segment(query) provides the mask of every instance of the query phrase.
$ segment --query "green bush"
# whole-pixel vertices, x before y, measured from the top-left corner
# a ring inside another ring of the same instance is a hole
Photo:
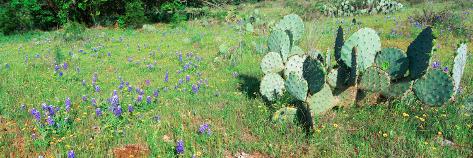
[[[85,31],[86,27],[83,25],[77,22],[67,22],[64,26],[63,39],[67,41],[72,41],[79,40],[83,39],[83,32]]]
[[[140,0],[134,0],[134,1],[126,3],[125,7],[125,11],[124,20],[126,26],[132,28],[141,28],[142,26],[146,21],[145,13],[144,9],[143,4]]]

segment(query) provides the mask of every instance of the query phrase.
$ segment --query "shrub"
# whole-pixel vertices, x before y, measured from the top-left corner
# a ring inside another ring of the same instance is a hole
[[[441,32],[451,32],[455,35],[460,36],[471,38],[472,34],[471,35],[472,29],[466,25],[465,21],[467,21],[468,15],[461,13],[456,13],[450,10],[434,11],[424,8],[422,12],[417,12],[412,16],[408,18],[410,23],[418,27],[429,25],[427,26],[433,26],[441,30]]]
[[[146,18],[144,13],[145,13],[144,9],[143,4],[140,0],[134,0],[131,2],[126,3],[125,7],[125,11],[124,20],[127,27],[134,28],[138,28],[142,27],[143,23],[146,22]]]
[[[85,31],[86,27],[83,25],[77,22],[72,21],[65,23],[64,26],[63,39],[67,41],[72,41],[79,40],[83,39],[83,32]]]

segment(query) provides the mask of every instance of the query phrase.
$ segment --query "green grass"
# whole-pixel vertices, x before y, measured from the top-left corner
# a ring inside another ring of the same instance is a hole
[[[149,149],[147,153],[149,157],[175,157],[175,145],[178,139],[185,142],[185,154],[181,157],[222,157],[244,152],[249,154],[272,157],[473,157],[473,118],[463,111],[462,103],[452,103],[436,108],[424,106],[412,98],[391,101],[374,106],[339,108],[317,117],[313,131],[308,133],[302,126],[283,126],[272,123],[270,119],[277,106],[265,103],[259,94],[259,80],[263,74],[258,66],[263,54],[256,54],[252,42],[267,36],[267,32],[258,31],[254,34],[241,32],[224,23],[201,26],[202,19],[173,27],[166,25],[157,26],[158,32],[152,33],[138,30],[90,29],[85,33],[86,40],[75,42],[62,42],[60,31],[33,33],[0,38],[0,154],[4,157],[36,157],[41,154],[50,157],[65,157],[68,150],[74,150],[77,157],[111,157],[115,148],[119,148],[129,144],[139,144]],[[364,16],[356,17],[363,27],[371,27],[379,32],[383,47],[397,47],[404,50],[421,30],[404,23],[418,6],[413,6],[391,16],[400,19],[404,30],[412,35],[391,37],[389,33],[395,26],[395,21],[386,19],[385,15]],[[306,36],[301,45],[304,50],[318,49],[324,51],[333,48],[338,22],[343,19],[345,29],[350,27],[351,17],[341,18],[322,18],[316,21],[306,22]],[[119,85],[118,75],[131,85],[145,89],[144,99],[156,89],[162,89],[156,102],[149,105],[145,103],[134,104],[137,93],[128,93],[125,87],[119,94],[124,113],[122,118],[117,118],[105,108],[109,105],[106,100]],[[71,121],[66,128],[56,130],[38,126],[30,112],[31,108],[41,109],[41,102],[62,107],[56,121],[60,123],[67,116]],[[436,39],[441,46],[432,58],[441,61],[443,65],[451,67],[456,44],[463,39],[451,34],[446,34]],[[290,11],[282,10],[278,3],[263,4],[261,10],[269,21],[278,19]],[[54,63],[57,50],[69,67],[61,78],[54,72]],[[464,82],[465,94],[471,93],[473,60],[470,59],[465,69]],[[176,52],[182,52],[184,60],[196,63],[200,67],[180,74],[175,73],[185,64],[179,62]],[[192,84],[197,82],[197,72],[202,72],[202,79],[208,79],[208,87],[203,84],[197,95],[190,92]],[[229,59],[218,55],[218,46],[223,43],[228,44],[235,54]],[[96,98],[104,113],[99,119],[95,115],[95,110],[90,103],[91,98]],[[212,132],[210,136],[198,134],[199,125],[209,122]],[[191,74],[191,83],[184,83],[179,90],[174,90],[174,85],[187,74]],[[94,92],[91,82],[94,71],[98,74],[97,84],[102,88],[100,93]],[[71,113],[64,112],[64,101],[69,96],[72,101]],[[455,146],[441,146],[438,138],[444,138],[454,142]],[[187,52],[203,57],[201,62],[185,58]],[[126,112],[128,103],[136,108],[133,114]],[[163,82],[165,71],[169,71],[169,82]],[[346,32],[345,38],[358,29],[352,28]],[[90,100],[85,103],[80,100],[84,94]],[[147,65],[156,62],[155,68],[150,70]],[[86,79],[87,87],[82,86],[81,81]],[[160,122],[153,120],[156,115],[160,116]],[[37,140],[32,140],[32,133],[37,134]],[[96,56],[92,48],[100,48]],[[26,110],[21,110],[21,104],[26,104]],[[170,91],[164,92],[162,87],[168,87]],[[437,9],[445,4],[434,4]],[[147,86],[144,80],[150,80],[151,84]],[[81,48],[88,54],[78,53]],[[239,73],[238,77],[231,76],[235,72]],[[24,63],[27,54],[29,63]],[[41,58],[34,58],[37,53]],[[130,56],[134,61],[128,62]],[[81,72],[75,71],[78,66]],[[111,51],[111,57],[106,56]],[[122,36],[123,42],[118,41]]]

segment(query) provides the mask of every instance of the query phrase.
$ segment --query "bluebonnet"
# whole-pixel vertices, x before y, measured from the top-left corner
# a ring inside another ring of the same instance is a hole
[[[151,104],[152,100],[151,96],[147,96],[146,100],[147,104]]]
[[[168,82],[169,78],[168,70],[167,72],[166,70],[164,82]]]
[[[97,117],[100,117],[102,114],[102,112],[100,108],[96,108],[95,112]]]
[[[121,106],[115,106],[117,107],[113,107],[113,112],[116,117],[120,117],[122,113],[122,109]]]
[[[444,67],[443,71],[447,73],[449,71],[448,67]]]
[[[132,86],[128,86],[128,92],[132,92],[133,88]]]
[[[54,120],[50,117],[52,116],[48,116],[46,120],[47,123],[49,123],[47,124],[51,126],[55,124]]]
[[[199,88],[198,89],[197,85],[193,84],[192,87],[192,92],[196,94],[198,92]]]
[[[115,106],[119,106],[120,102],[119,104],[119,99],[118,95],[113,95],[110,99],[110,101],[111,105],[117,107]]]
[[[67,112],[69,112],[71,107],[71,101],[69,97],[67,99],[66,97],[65,103],[65,107]]]
[[[113,90],[113,95],[117,95],[117,90]]]
[[[439,61],[436,61],[432,63],[432,68],[436,69],[440,67],[441,65]]]
[[[60,78],[61,77],[63,76],[63,72],[61,70],[59,73]]]
[[[186,82],[189,82],[190,80],[190,75],[186,75]]]
[[[95,87],[95,92],[100,92],[100,87],[101,86],[97,85]]]
[[[178,82],[179,85],[183,83],[183,80],[181,79],[179,79]]]
[[[111,52],[108,52],[107,54],[110,58],[111,56]]]
[[[68,69],[68,63],[66,62],[63,63],[63,68],[64,70]]]
[[[41,119],[41,115],[39,111],[34,108],[31,110],[31,113],[37,121],[40,121]]]
[[[138,102],[142,102],[143,96],[142,95],[138,95],[136,102],[137,101]]]
[[[91,99],[91,103],[94,107],[95,106],[97,105],[96,100],[97,99],[93,98]]]
[[[88,97],[84,95],[83,97],[82,95],[82,101],[85,102],[89,99],[86,98]]]
[[[128,106],[128,112],[132,113],[134,110],[133,106],[130,104]]]
[[[150,80],[148,79],[149,80],[145,80],[146,85],[149,86],[150,84]]]
[[[153,93],[154,97],[158,97],[159,95],[159,90],[155,90]]]
[[[177,154],[183,154],[184,152],[184,144],[183,140],[179,140],[178,142],[177,140],[176,149]]]
[[[59,65],[56,64],[54,68],[55,71],[58,71],[60,69]]]
[[[182,62],[183,60],[182,53],[179,53],[179,62]]]
[[[203,123],[205,124],[200,125],[199,132],[201,134],[205,134],[205,133],[209,135],[211,134],[211,131],[208,123]]]
[[[73,150],[69,150],[67,154],[67,158],[75,158],[75,154]]]

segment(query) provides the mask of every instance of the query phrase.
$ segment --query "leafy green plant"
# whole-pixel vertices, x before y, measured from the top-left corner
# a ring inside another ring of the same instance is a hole
[[[85,26],[77,22],[73,21],[68,21],[64,26],[63,39],[66,41],[72,41],[79,40],[83,39],[83,35],[86,28]]]
[[[141,28],[144,23],[145,21],[146,23],[146,16],[145,18],[143,3],[140,1],[142,0],[135,0],[133,1],[125,4],[125,12],[124,19],[123,17],[126,26],[132,28]]]

